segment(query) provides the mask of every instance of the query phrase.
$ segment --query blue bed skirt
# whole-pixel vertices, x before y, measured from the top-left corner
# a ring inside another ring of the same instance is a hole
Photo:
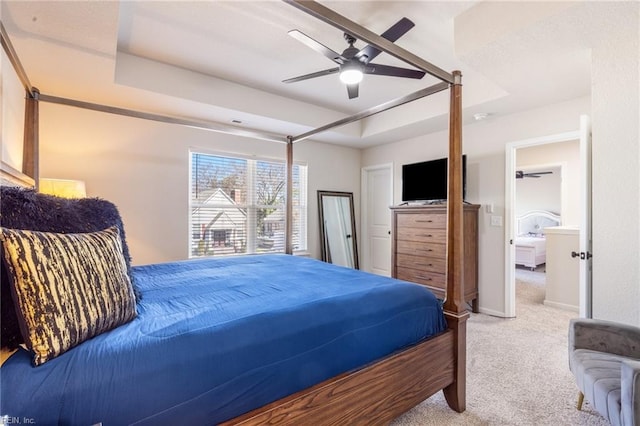
[[[28,353],[22,349],[10,357],[0,369],[0,415],[29,420],[38,425],[90,425],[100,422],[104,425],[213,424],[232,418],[337,375],[357,368],[445,330],[446,324],[439,301],[425,287],[324,263],[316,260],[284,255],[256,255],[230,258],[192,260],[134,267],[133,273],[143,295],[134,321],[90,340],[39,367],[33,367]]]

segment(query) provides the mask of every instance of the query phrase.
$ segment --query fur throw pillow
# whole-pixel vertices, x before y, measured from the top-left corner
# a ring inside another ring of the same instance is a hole
[[[81,233],[101,231],[112,226],[117,226],[122,243],[123,255],[126,262],[127,272],[133,285],[137,300],[140,300],[140,294],[137,289],[131,273],[131,259],[126,241],[123,223],[116,206],[111,202],[97,198],[66,199],[38,193],[32,189],[2,186],[0,190],[0,226],[7,228],[47,232],[64,233]],[[4,262],[0,262],[0,346],[9,349],[13,349],[23,342],[9,285],[10,281]]]

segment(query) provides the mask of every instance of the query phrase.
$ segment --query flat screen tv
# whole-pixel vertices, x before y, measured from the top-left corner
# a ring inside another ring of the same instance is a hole
[[[402,165],[402,202],[429,201],[442,201],[447,199],[448,162],[447,158],[439,159],[409,164]],[[463,199],[466,199],[466,154],[462,156],[463,173]]]

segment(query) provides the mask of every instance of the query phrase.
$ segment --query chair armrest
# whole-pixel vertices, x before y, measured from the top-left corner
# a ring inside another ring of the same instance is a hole
[[[621,364],[621,423],[624,425],[636,425],[640,424],[640,361],[623,360]]]
[[[569,330],[569,351],[571,352],[577,349],[586,349],[615,354],[628,357],[640,359],[640,327],[608,321],[591,319],[581,319],[571,319]]]

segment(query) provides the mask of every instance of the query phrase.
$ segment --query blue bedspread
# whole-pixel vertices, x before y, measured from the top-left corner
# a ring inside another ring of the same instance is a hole
[[[88,425],[102,422],[104,426],[131,424],[216,424],[391,353],[444,330],[446,325],[439,302],[422,286],[327,264],[316,260],[284,255],[258,255],[229,258],[202,259],[134,267],[133,273],[144,295],[134,321],[90,340],[39,367],[32,367],[29,355],[21,350],[8,359],[0,369],[0,413],[10,418],[31,419],[35,424]]]

